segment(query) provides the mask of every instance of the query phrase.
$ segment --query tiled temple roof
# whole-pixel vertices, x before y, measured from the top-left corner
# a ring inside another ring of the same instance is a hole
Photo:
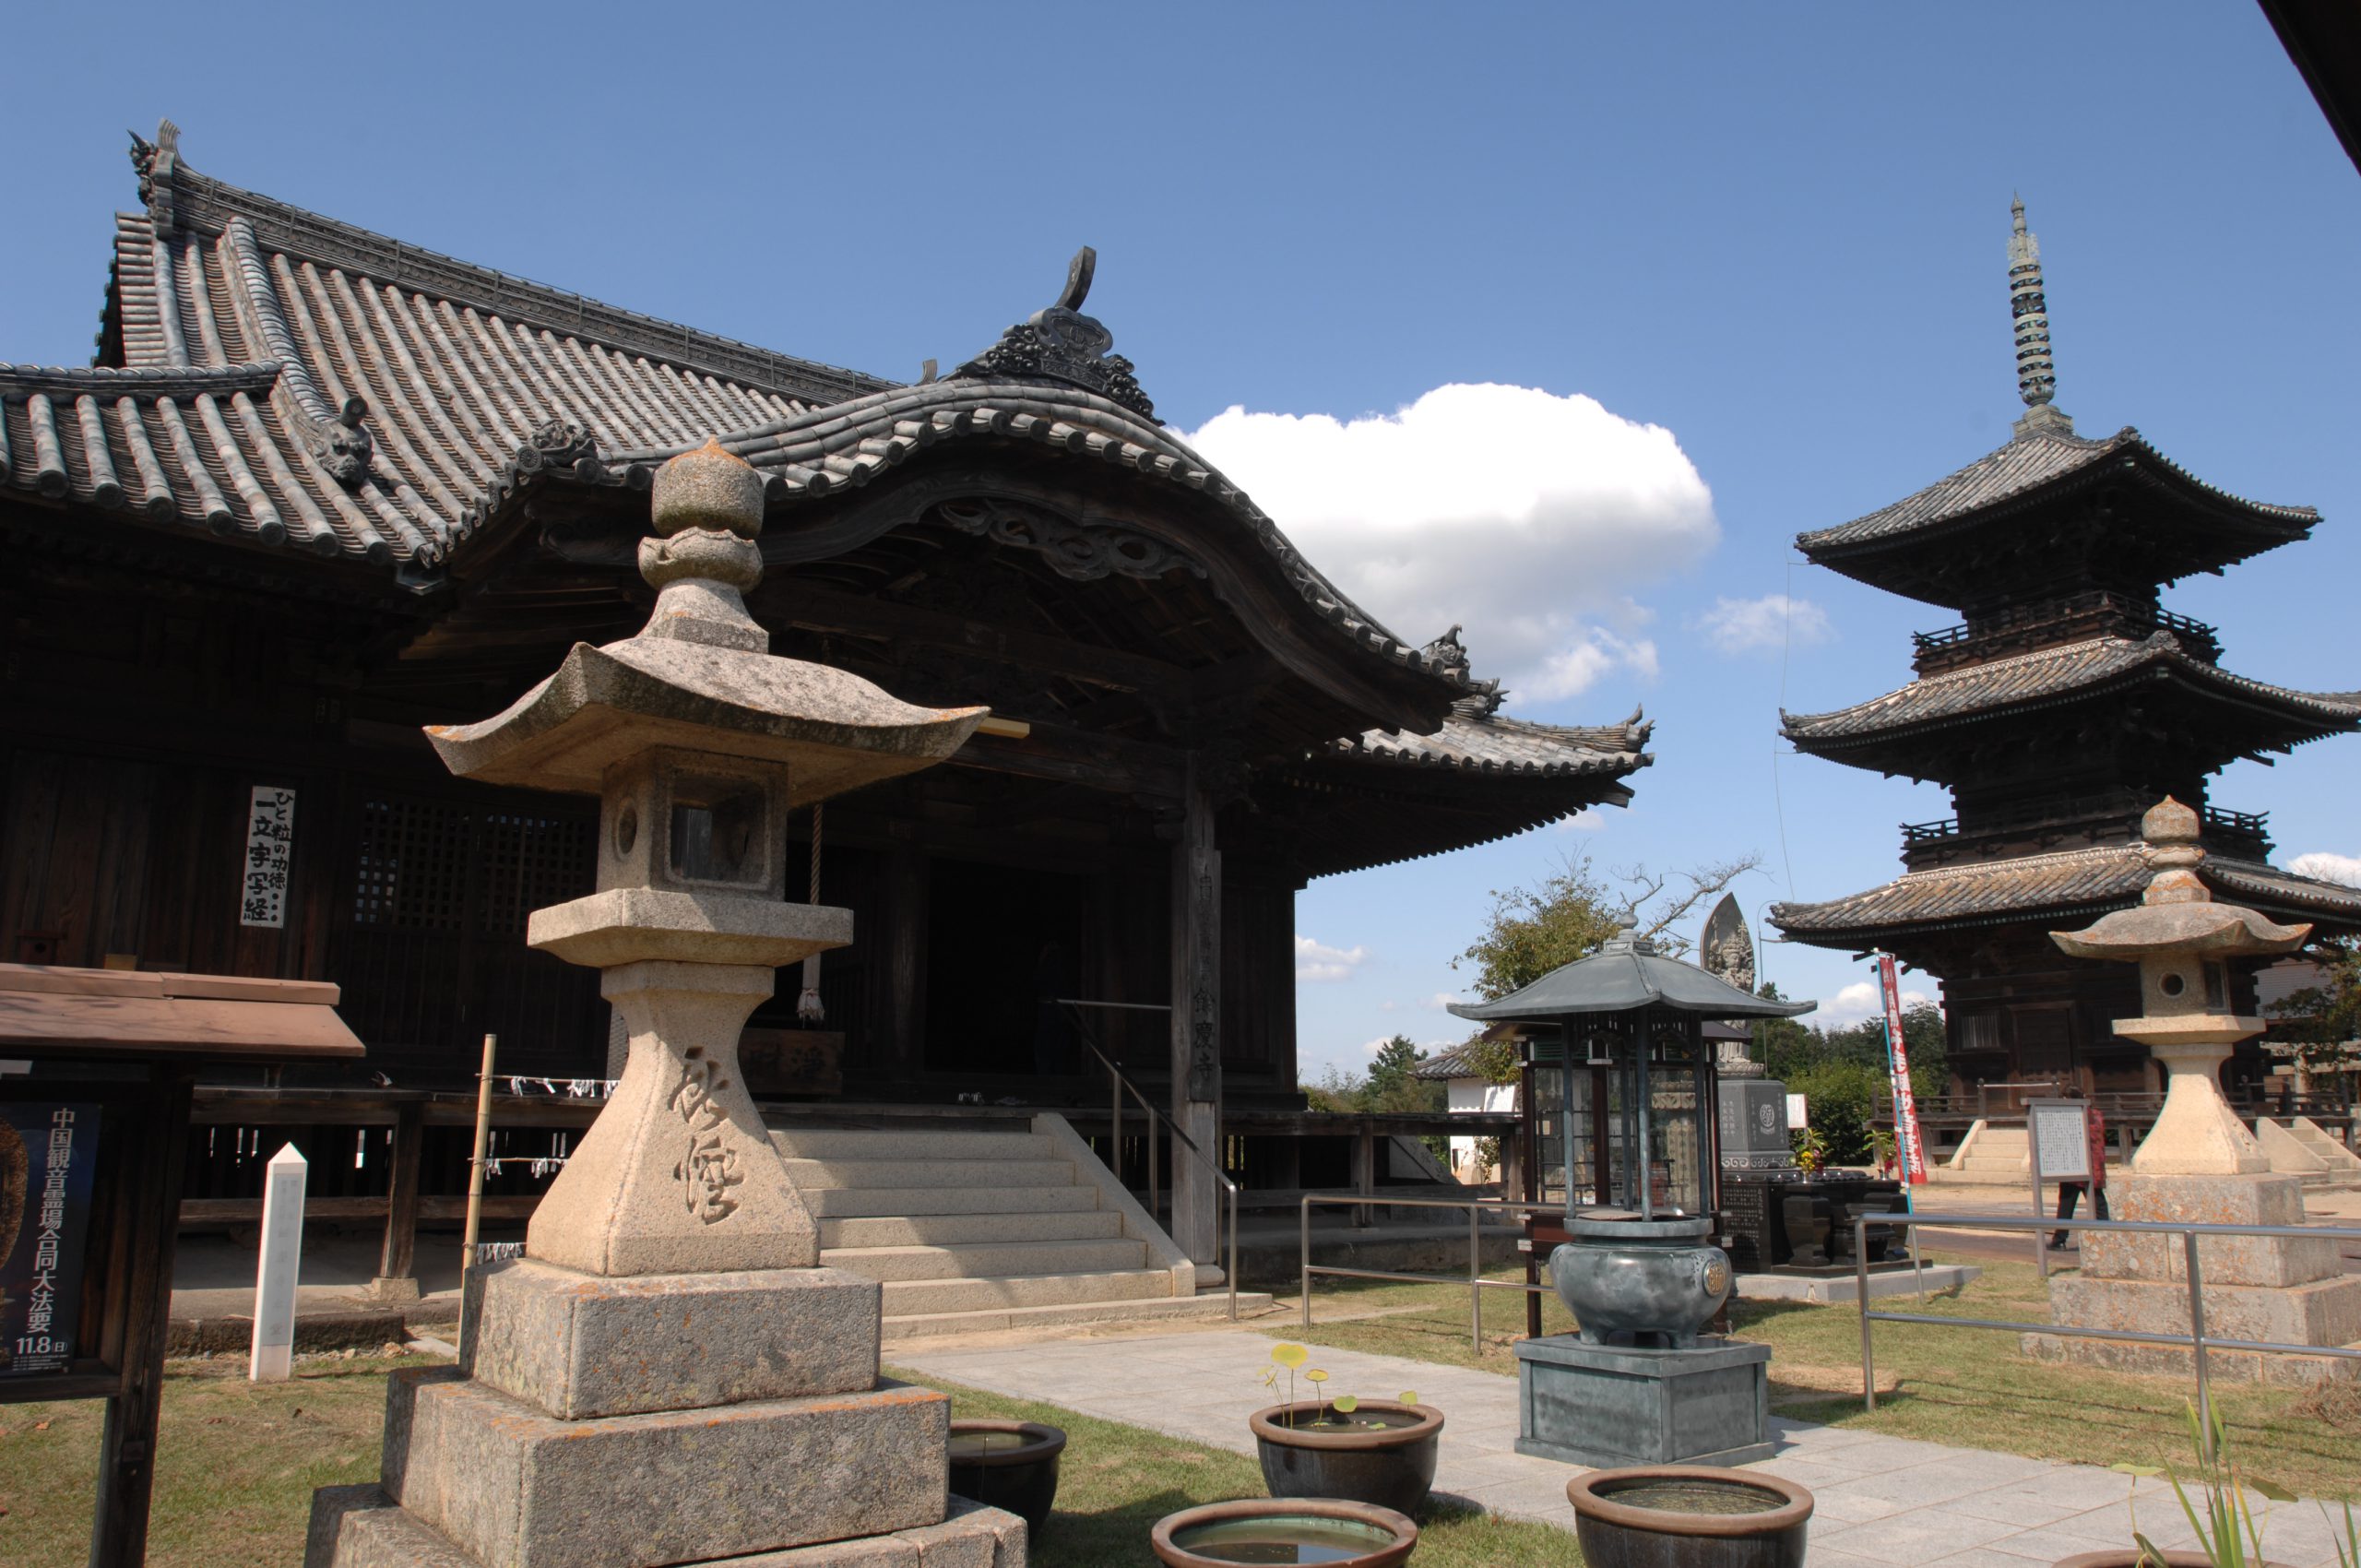
[[[2302,539],[2319,517],[2312,507],[2277,505],[2249,501],[2203,482],[2164,456],[2129,425],[2111,437],[2088,440],[2058,428],[2037,428],[2020,434],[2005,445],[1910,496],[1847,523],[1797,536],[1797,548],[1811,558],[1933,534],[2042,495],[2051,488],[2102,472],[2111,464],[2150,469],[2283,542]],[[2247,543],[2232,549],[2220,563],[2225,564],[2267,546]]]
[[[977,373],[907,386],[685,328],[423,250],[201,175],[179,163],[175,133],[135,149],[147,211],[119,215],[101,354],[118,365],[79,369],[0,365],[0,489],[260,547],[387,566],[423,586],[482,525],[547,482],[645,487],[658,463],[714,435],[765,473],[768,504],[789,509],[867,484],[936,443],[1015,439],[1208,497],[1275,565],[1317,616],[1365,655],[1448,683],[1466,695],[1436,737],[1375,735],[1334,742],[1331,753],[1490,775],[1566,778],[1610,777],[1645,765],[1646,726],[1565,731],[1496,718],[1497,684],[1475,680],[1456,645],[1421,647],[1394,636],[1310,564],[1251,498],[1155,420],[1143,397],[1128,404],[1055,375]],[[792,548],[784,529],[765,539],[774,552]],[[1061,548],[1106,548],[1086,537]]]
[[[1448,769],[1532,778],[1621,777],[1654,762],[1644,748],[1654,727],[1636,711],[1623,725],[1602,727],[1560,727],[1456,710],[1438,732],[1425,736],[1376,731],[1332,742],[1324,754],[1377,761],[1415,768]]]
[[[2310,728],[2320,735],[2361,727],[2361,694],[2317,694],[2296,691],[2237,676],[2187,653],[2171,635],[2161,632],[2143,640],[2102,636],[2006,658],[1921,679],[1892,692],[1841,710],[1813,715],[1782,715],[1784,735],[1803,749],[1833,748],[1973,721],[1997,712],[2081,700],[2142,681],[2172,679],[2233,701],[2267,708],[2295,726]]]
[[[2153,872],[2145,844],[2090,848],[1909,873],[1875,889],[1824,902],[1775,904],[1768,915],[1791,938],[1834,946],[1952,928],[2052,919],[2077,920],[2138,903]],[[2346,927],[2361,926],[2361,889],[2312,879],[2261,862],[2209,854],[2197,872],[2220,899]]]

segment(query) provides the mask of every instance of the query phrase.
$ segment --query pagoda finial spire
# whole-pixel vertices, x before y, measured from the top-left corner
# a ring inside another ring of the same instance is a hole
[[[2029,410],[2016,425],[2020,435],[2043,428],[2070,434],[2071,421],[2053,405],[2056,379],[2037,238],[2028,231],[2023,199],[2012,195],[2012,232],[2009,242],[2010,284],[2020,396]]]

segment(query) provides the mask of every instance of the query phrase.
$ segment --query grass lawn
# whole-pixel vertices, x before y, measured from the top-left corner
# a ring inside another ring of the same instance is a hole
[[[172,1363],[165,1385],[148,1560],[154,1568],[288,1568],[301,1562],[313,1489],[377,1478],[387,1371],[417,1360],[370,1355],[351,1360],[304,1357],[291,1382],[249,1384],[243,1357]],[[0,1407],[0,1563],[50,1568],[84,1562],[89,1548],[102,1405],[96,1400]]]
[[[1042,1405],[935,1382],[953,1396],[953,1415],[1038,1420],[1059,1426],[1068,1433],[1055,1512],[1029,1553],[1030,1568],[1113,1568],[1155,1562],[1146,1546],[1149,1529],[1157,1517],[1197,1503],[1266,1495],[1259,1466],[1253,1458]],[[1496,1519],[1477,1512],[1435,1511],[1420,1520],[1422,1538],[1412,1562],[1419,1568],[1539,1568],[1584,1562],[1572,1532],[1538,1523]]]
[[[1859,1397],[1859,1318],[1852,1307],[1743,1302],[1732,1314],[1736,1336],[1774,1347],[1770,1372],[1774,1408],[1785,1416],[1962,1446],[2068,1461],[2186,1464],[2184,1404],[2195,1396],[2192,1379],[2141,1376],[2035,1361],[2020,1354],[2012,1333],[1882,1323],[1874,1329],[1880,1408],[1867,1414]],[[1479,1356],[1470,1344],[1465,1292],[1439,1287],[1383,1286],[1362,1292],[1337,1282],[1315,1282],[1314,1314],[1357,1313],[1423,1301],[1426,1311],[1316,1324],[1307,1335],[1294,1313],[1256,1325],[1264,1331],[1342,1348],[1515,1374],[1512,1342],[1524,1334],[1523,1301],[1513,1291],[1486,1292],[1486,1343]],[[2215,1379],[2211,1390],[2243,1469],[2311,1497],[2361,1500],[2361,1425],[2348,1398],[2330,1416],[2306,1393]],[[1882,1300],[1885,1310],[2038,1322],[2049,1316],[2044,1288],[2032,1265],[1952,1257],[1984,1268],[1984,1276],[1958,1298],[1932,1296],[1923,1310],[1910,1295]],[[1554,1296],[1544,1297],[1544,1333],[1571,1332],[1573,1322]],[[1883,1392],[1888,1377],[1899,1377],[1897,1392]],[[1522,1279],[1522,1267],[1491,1276]]]
[[[368,1356],[349,1360],[305,1358],[291,1382],[257,1385],[245,1382],[243,1357],[172,1364],[166,1382],[149,1551],[150,1568],[294,1568],[301,1559],[313,1490],[378,1477],[386,1372],[412,1360]],[[1253,1459],[1041,1405],[953,1388],[955,1413],[1049,1421],[1068,1431],[1058,1513],[1031,1554],[1035,1568],[1086,1568],[1153,1562],[1145,1544],[1150,1525],[1162,1515],[1199,1503],[1264,1494]],[[0,1565],[55,1565],[80,1562],[88,1551],[101,1408],[96,1401],[0,1408]],[[1583,1562],[1571,1533],[1538,1524],[1500,1521],[1478,1514],[1440,1514],[1427,1521],[1416,1562],[1424,1568],[1557,1568]]]

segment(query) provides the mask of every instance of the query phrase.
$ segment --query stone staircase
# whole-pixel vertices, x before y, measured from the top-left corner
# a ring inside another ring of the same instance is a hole
[[[773,1136],[794,1183],[821,1224],[822,1263],[881,1281],[886,1342],[993,1329],[1146,1318],[1223,1316],[1228,1309],[1227,1293],[1197,1294],[1196,1269],[1059,1115],[1044,1112],[1025,1121],[999,1117],[977,1125],[950,1120],[920,1126],[781,1126],[775,1116]],[[1240,1315],[1268,1308],[1269,1297],[1240,1294]]]
[[[1960,1150],[1948,1161],[1930,1170],[1930,1180],[1939,1185],[2023,1187],[2028,1179],[2030,1152],[2027,1130],[2023,1126],[1998,1126],[1980,1122],[1971,1129]]]
[[[2254,1129],[2274,1173],[2297,1175],[2306,1186],[2345,1188],[2361,1187],[2361,1159],[2309,1118],[2297,1117],[2284,1126],[2269,1118],[2259,1119]]]

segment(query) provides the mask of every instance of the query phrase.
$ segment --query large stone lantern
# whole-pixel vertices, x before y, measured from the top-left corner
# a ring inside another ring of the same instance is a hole
[[[622,643],[574,647],[557,671],[492,719],[428,731],[453,772],[486,781],[600,796],[597,891],[529,916],[528,944],[602,972],[602,989],[628,1025],[629,1055],[614,1093],[532,1217],[525,1258],[470,1269],[460,1366],[397,1372],[389,1384],[383,1483],[316,1494],[306,1568],[398,1562],[491,1568],[645,1568],[730,1559],[875,1568],[943,1557],[983,1568],[1023,1568],[1023,1521],[947,1496],[947,1399],[879,1378],[880,1287],[818,1263],[817,1229],[760,1120],[737,1067],[739,1034],[782,966],[851,940],[851,912],[784,900],[789,809],[943,760],[967,740],[986,710],[916,708],[847,673],[771,655],[740,593],[761,578],[762,481],[747,465],[711,442],[658,470],[639,568],[658,595],[647,625]]]
[[[2169,1075],[2165,1102],[2153,1129],[2135,1153],[2118,1219],[2300,1227],[2305,1222],[2300,1181],[2271,1173],[2265,1153],[2220,1093],[2217,1072],[2237,1042],[2261,1032],[2264,1020],[2232,1011],[2227,959],[2291,952],[2309,936],[2309,925],[2281,926],[2242,907],[2216,903],[2195,870],[2204,860],[2197,813],[2168,798],[2142,819],[2153,873],[2140,907],[2109,914],[2081,932],[2052,933],[2060,949],[2074,956],[2139,963],[2143,1013],[2114,1023],[2117,1034],[2147,1045]],[[2329,1347],[2361,1342],[2361,1277],[2344,1277],[2335,1241],[2295,1237],[2209,1236],[2197,1247],[2207,1334],[2217,1338]],[[2080,1272],[2050,1282],[2053,1316],[2060,1324],[2169,1335],[2189,1331],[2186,1253],[2177,1236],[2086,1232]],[[2153,1372],[2188,1369],[2192,1352],[2169,1347],[2035,1335],[2027,1336],[2028,1351]],[[2227,1375],[2296,1382],[2349,1374],[2350,1363],[2334,1359],[2211,1351],[2208,1364]]]

